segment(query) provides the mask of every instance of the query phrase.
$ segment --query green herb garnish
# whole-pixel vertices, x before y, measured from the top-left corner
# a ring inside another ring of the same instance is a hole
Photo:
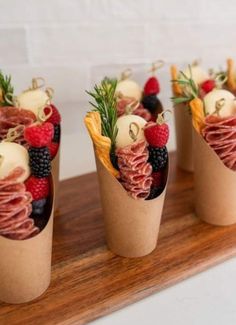
[[[197,86],[192,78],[191,66],[189,66],[190,73],[190,77],[186,76],[186,74],[181,71],[180,72],[180,78],[175,80],[171,80],[171,82],[173,82],[178,83],[181,87],[183,91],[183,96],[171,97],[172,102],[175,104],[185,103],[189,102],[198,96],[199,91],[198,86]]]
[[[0,88],[1,94],[0,105],[3,106],[13,106],[13,99],[14,89],[11,83],[11,76],[3,75],[3,74],[0,70]]]
[[[95,103],[89,102],[94,108],[94,111],[98,111],[100,113],[102,124],[102,134],[107,137],[111,138],[111,153],[115,148],[115,142],[118,131],[116,124],[117,120],[117,100],[115,94],[117,84],[117,80],[113,79],[105,78],[100,85],[95,85],[93,92],[86,91],[95,101]]]

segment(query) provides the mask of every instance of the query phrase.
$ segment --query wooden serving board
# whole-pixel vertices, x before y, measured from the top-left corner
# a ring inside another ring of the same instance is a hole
[[[150,255],[143,258],[133,259],[121,258],[108,251],[105,242],[104,233],[97,181],[95,173],[73,178],[62,182],[60,192],[60,213],[55,219],[55,225],[53,251],[52,283],[45,295],[31,303],[20,305],[14,305],[0,304],[0,325],[25,324],[29,325],[56,324],[83,324],[130,304],[187,278],[229,258],[236,255],[236,226],[224,227],[215,227],[202,222],[193,215],[193,182],[192,175],[176,169],[175,154],[172,154],[170,179],[157,249]]]

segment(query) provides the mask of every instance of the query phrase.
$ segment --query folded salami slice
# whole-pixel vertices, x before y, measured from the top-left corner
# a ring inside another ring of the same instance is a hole
[[[137,115],[143,118],[147,121],[149,121],[151,120],[151,116],[150,112],[146,109],[145,109],[141,103],[139,103],[132,98],[123,98],[119,100],[117,104],[117,113],[118,117],[119,117],[125,114],[133,112],[132,113],[132,114]]]
[[[151,174],[152,172],[152,168],[148,161],[149,156],[147,146],[145,141],[139,141],[132,144],[123,148],[116,149],[116,154],[118,158],[118,166],[119,164],[121,182],[124,187],[133,198],[138,199],[144,199],[149,197],[152,180]]]
[[[205,120],[205,126],[202,131],[203,136],[207,142],[215,151],[220,158],[227,167],[235,171],[236,171],[236,115],[228,118],[222,118],[215,116],[208,116]]]
[[[27,110],[14,107],[0,107],[0,142],[5,139],[9,130],[10,129],[19,126],[25,127],[30,125],[34,122],[35,122],[36,118],[35,114],[32,112]],[[15,142],[24,145],[25,143],[22,133],[15,140]]]
[[[18,177],[21,176],[24,171],[22,168],[16,168],[9,176],[1,180],[0,181],[0,235],[4,236],[11,239],[21,240],[30,238],[38,233],[39,229],[34,225],[34,220],[29,217],[32,211],[31,200],[32,202],[32,197],[30,193],[26,191],[25,184],[17,182]]]

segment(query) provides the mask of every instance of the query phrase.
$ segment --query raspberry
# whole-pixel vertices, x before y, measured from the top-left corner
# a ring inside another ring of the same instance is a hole
[[[26,189],[26,190],[32,194],[33,200],[39,200],[45,198],[49,195],[49,186],[50,188],[49,179],[47,178],[36,178],[35,176],[31,176],[31,177],[27,179],[25,183]]]
[[[157,187],[161,186],[162,182],[162,174],[159,170],[159,172],[153,172],[151,176],[152,176],[152,187]]]
[[[29,153],[30,161],[30,165],[31,171],[33,175],[39,178],[43,178],[48,176],[50,175],[51,167],[51,158],[50,153],[48,147],[36,148],[38,147],[30,147],[28,151]]]
[[[51,142],[48,146],[49,152],[50,152],[50,156],[51,160],[55,157],[58,151],[59,145],[59,144],[55,142]]]
[[[44,113],[47,114],[52,110],[52,114],[47,120],[47,122],[49,122],[53,124],[54,125],[60,124],[61,120],[61,116],[57,108],[52,104],[50,105],[45,107],[44,109]]]
[[[40,148],[48,145],[52,139],[54,135],[54,128],[52,123],[46,122],[45,123],[38,125],[34,125],[26,128],[24,132],[24,137],[30,146],[36,147]]]
[[[148,161],[152,166],[153,172],[157,172],[164,168],[166,166],[168,159],[168,155],[166,147],[160,148],[153,147],[149,146],[148,148],[149,152],[149,157]]]
[[[210,79],[205,81],[201,84],[201,88],[205,93],[206,94],[213,90],[216,86],[215,80]]]
[[[166,145],[169,138],[169,128],[167,124],[165,123],[160,124],[152,122],[148,122],[144,129],[144,134],[147,141],[152,147],[163,147]]]
[[[54,125],[54,136],[52,141],[58,143],[60,142],[61,129],[60,124],[56,124],[58,125]]]
[[[148,79],[144,87],[144,94],[147,95],[157,95],[160,91],[160,85],[158,79],[156,77],[152,77]]]

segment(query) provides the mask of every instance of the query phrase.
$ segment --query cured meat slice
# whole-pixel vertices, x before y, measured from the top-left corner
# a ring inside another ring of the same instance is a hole
[[[10,106],[11,107],[0,107],[0,142],[5,139],[8,133],[9,129],[19,127],[19,131],[21,128],[21,132],[19,132],[19,135],[14,141],[20,144],[25,145],[25,142],[23,136],[23,129],[36,121],[36,117],[34,113],[30,111]]]
[[[152,167],[148,160],[149,155],[146,142],[144,141],[139,141],[127,146],[116,150],[116,154],[118,158],[118,165],[120,169],[120,175],[121,183],[127,191],[133,198],[138,199],[146,199],[149,195],[152,182],[152,178],[151,175],[152,171]]]
[[[221,118],[217,116],[208,116],[205,120],[205,126],[202,130],[202,134],[207,142],[214,150],[226,166],[232,170],[236,171],[236,115],[228,118]]]
[[[0,235],[4,236],[11,239],[20,240],[27,239],[39,233],[39,228],[35,227],[34,220],[29,217],[32,211],[31,200],[32,202],[32,197],[30,193],[26,191],[25,184],[17,182],[18,177],[21,176],[24,171],[22,168],[18,167],[7,177],[1,180],[0,181]]]
[[[149,111],[143,107],[143,105],[132,98],[124,97],[117,101],[117,113],[118,117],[119,117],[125,114],[132,114],[137,115],[143,118],[147,121],[150,121],[151,119],[151,115]]]

